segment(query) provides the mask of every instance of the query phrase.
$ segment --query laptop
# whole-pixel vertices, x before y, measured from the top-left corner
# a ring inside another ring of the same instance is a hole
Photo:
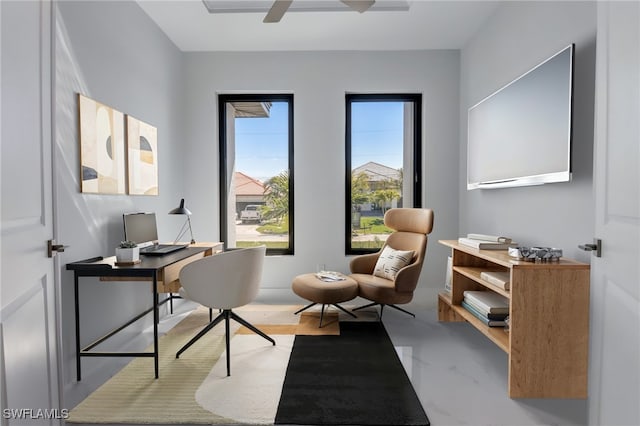
[[[140,254],[152,256],[160,256],[171,253],[186,248],[189,244],[158,244],[157,227],[155,213],[129,213],[123,215],[124,229],[125,240],[134,241],[140,248]]]

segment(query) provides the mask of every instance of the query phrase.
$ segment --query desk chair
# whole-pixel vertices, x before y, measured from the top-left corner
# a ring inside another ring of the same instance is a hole
[[[221,321],[225,319],[225,330],[227,361],[227,376],[230,376],[230,333],[229,329],[230,319],[233,319],[261,336],[275,345],[275,341],[232,311],[232,309],[252,302],[258,293],[266,250],[265,246],[234,250],[203,258],[184,266],[180,272],[179,279],[181,284],[180,295],[186,299],[192,300],[210,308],[220,309],[223,311],[177,352],[176,358]]]
[[[432,209],[406,208],[395,208],[387,211],[384,217],[384,224],[395,231],[390,234],[381,250],[375,253],[354,257],[350,263],[351,277],[358,283],[359,296],[373,302],[353,309],[353,311],[376,305],[381,305],[380,316],[381,320],[384,307],[386,305],[415,317],[414,314],[395,305],[408,303],[412,300],[414,291],[417,286],[426,252],[427,240],[427,235],[432,231],[434,214]]]

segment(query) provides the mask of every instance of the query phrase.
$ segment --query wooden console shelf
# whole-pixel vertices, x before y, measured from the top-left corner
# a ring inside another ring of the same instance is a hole
[[[568,398],[587,399],[588,349],[589,325],[589,299],[590,265],[563,258],[559,261],[539,263],[520,261],[509,256],[506,250],[480,250],[462,245],[454,240],[444,240],[439,243],[452,248],[452,274],[451,293],[443,292],[439,294],[438,307],[438,319],[442,322],[466,321],[478,330],[508,354],[508,395],[512,398]],[[495,292],[509,299],[510,303],[509,315],[510,325],[508,333],[501,327],[488,327],[461,306],[463,293],[468,290],[481,290]],[[510,290],[505,291],[481,279],[480,274],[484,271],[508,271],[510,275]]]

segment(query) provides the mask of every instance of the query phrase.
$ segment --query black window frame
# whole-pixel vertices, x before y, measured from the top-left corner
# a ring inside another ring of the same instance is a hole
[[[400,93],[366,94],[347,93],[345,97],[345,160],[346,164],[345,171],[345,180],[346,184],[345,191],[345,255],[358,255],[378,252],[379,248],[352,248],[352,242],[351,213],[352,165],[351,156],[352,152],[351,141],[352,122],[351,122],[352,104],[358,102],[410,102],[414,104],[413,119],[413,151],[412,160],[413,164],[412,189],[413,207],[417,208],[422,206],[422,93]]]
[[[267,248],[266,255],[294,255],[294,249],[294,176],[294,95],[285,93],[274,93],[272,94],[218,94],[219,153],[219,170],[220,218],[220,231],[221,239],[224,243],[224,248],[228,249],[227,243],[228,217],[228,195],[225,189],[228,187],[227,152],[226,104],[232,102],[286,102],[288,113],[288,151],[289,197],[288,201],[289,217],[288,248]]]

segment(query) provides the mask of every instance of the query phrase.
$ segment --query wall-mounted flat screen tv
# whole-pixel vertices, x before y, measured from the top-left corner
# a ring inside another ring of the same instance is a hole
[[[572,103],[574,55],[574,45],[572,44],[468,109],[467,189],[512,187],[571,181]]]

